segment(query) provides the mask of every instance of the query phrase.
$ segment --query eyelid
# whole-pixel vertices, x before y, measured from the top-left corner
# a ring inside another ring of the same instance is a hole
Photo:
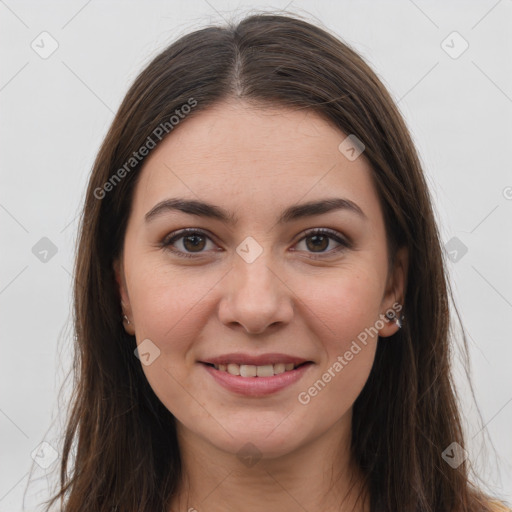
[[[210,240],[214,241],[215,237],[207,231],[201,228],[184,228],[170,233],[164,237],[161,243],[162,246],[168,245],[177,240],[183,237],[189,236],[194,234],[198,234],[210,239]]]
[[[180,239],[190,235],[197,234],[201,235],[215,243],[214,240],[215,237],[205,230],[200,228],[185,228],[173,232],[165,236],[161,242],[160,241],[160,246],[164,249],[169,251],[179,257],[192,258],[196,257],[200,257],[205,254],[204,252],[196,253],[188,253],[176,250],[171,248],[171,245],[176,241]]]
[[[353,248],[353,243],[350,238],[335,230],[328,228],[321,228],[315,227],[303,231],[296,236],[298,238],[294,244],[295,245],[310,236],[317,234],[321,236],[326,236],[340,244],[337,248],[324,252],[308,252],[309,257],[313,259],[324,259],[341,251]],[[201,228],[183,228],[166,235],[160,243],[161,248],[168,250],[179,257],[196,258],[203,256],[207,252],[188,253],[172,249],[171,246],[174,242],[189,235],[197,234],[209,239],[215,243],[215,237],[207,231]],[[301,252],[295,250],[292,251]]]
[[[298,240],[294,243],[294,246],[308,237],[317,234],[321,236],[325,236],[337,242],[340,246],[325,252],[320,252],[316,253],[312,252],[307,252],[309,258],[314,259],[327,259],[328,257],[337,255],[341,252],[348,249],[352,249],[354,245],[351,239],[336,230],[328,228],[310,228],[298,234]],[[293,251],[300,252],[295,249],[294,248]]]

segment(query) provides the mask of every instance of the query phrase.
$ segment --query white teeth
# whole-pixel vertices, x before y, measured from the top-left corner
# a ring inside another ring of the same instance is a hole
[[[240,375],[243,377],[255,377],[257,373],[257,367],[253,365],[240,365]]]
[[[236,364],[228,364],[227,367],[227,372],[233,375],[240,375],[240,366]]]
[[[217,370],[224,371],[232,375],[246,377],[269,377],[293,370],[295,367],[295,363],[280,363],[263,365],[259,366],[253,365],[240,365],[232,363],[215,365],[214,366]]]
[[[286,371],[285,364],[283,363],[279,363],[274,365],[273,364],[274,370],[274,374],[278,374],[283,373]]]
[[[274,368],[272,364],[260,366],[255,367],[257,371],[257,373],[256,371],[258,377],[270,377],[274,375]]]

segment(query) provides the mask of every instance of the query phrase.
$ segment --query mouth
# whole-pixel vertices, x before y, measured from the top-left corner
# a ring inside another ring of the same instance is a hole
[[[316,364],[312,361],[298,360],[283,362],[283,358],[278,362],[272,364],[268,361],[268,357],[264,358],[263,364],[242,364],[239,357],[237,362],[230,362],[234,359],[223,357],[211,362],[203,361],[199,362],[215,383],[229,392],[247,397],[262,397],[274,394],[274,395],[300,381],[309,370]]]
[[[305,365],[312,364],[312,361],[306,361],[299,363],[280,363],[260,365],[240,364],[233,363],[217,364],[204,362],[202,363],[219,371],[227,373],[234,376],[239,376],[245,378],[253,378],[272,377],[293,371]]]

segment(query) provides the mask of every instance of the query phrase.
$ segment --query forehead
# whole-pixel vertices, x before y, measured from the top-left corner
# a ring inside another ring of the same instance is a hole
[[[337,195],[345,197],[357,203],[370,216],[380,216],[376,191],[371,178],[371,168],[363,154],[352,162],[338,148],[347,135],[312,110],[253,106],[241,102],[227,101],[195,114],[183,120],[164,141],[157,146],[146,159],[139,178],[134,198],[134,210],[143,215],[158,202],[172,196],[185,196],[227,206],[232,211],[242,212],[250,205],[263,214],[272,208]]]

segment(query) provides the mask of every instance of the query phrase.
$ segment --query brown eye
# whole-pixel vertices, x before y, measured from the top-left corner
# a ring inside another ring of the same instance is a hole
[[[165,239],[161,244],[162,247],[167,249],[180,257],[185,257],[189,258],[199,256],[206,252],[207,241],[212,239],[204,232],[200,230],[192,228],[188,228],[172,234]],[[324,257],[339,252],[344,249],[351,247],[351,243],[334,230],[317,228],[308,231],[299,243],[305,241],[306,251],[314,258]],[[329,249],[329,248],[333,241],[339,246]]]
[[[323,257],[324,253],[327,256],[347,248],[351,248],[351,243],[335,231],[325,228],[323,229],[315,229],[308,231],[304,237],[299,242],[305,241],[307,251],[313,254],[312,258],[319,257]],[[333,240],[339,245],[329,250],[328,248]],[[314,256],[315,252],[319,256]]]
[[[183,237],[183,246],[188,250],[193,252],[197,250],[201,250],[205,247],[204,237],[201,235],[188,235]]]
[[[184,257],[193,257],[196,255],[201,255],[204,251],[207,240],[212,240],[203,231],[189,228],[172,234],[171,236],[166,238],[160,245],[165,248],[178,255]],[[178,248],[172,247],[177,244]]]
[[[305,239],[310,241],[312,243],[306,243],[309,249],[315,252],[322,252],[326,250],[329,245],[330,237],[323,235],[310,235]]]

